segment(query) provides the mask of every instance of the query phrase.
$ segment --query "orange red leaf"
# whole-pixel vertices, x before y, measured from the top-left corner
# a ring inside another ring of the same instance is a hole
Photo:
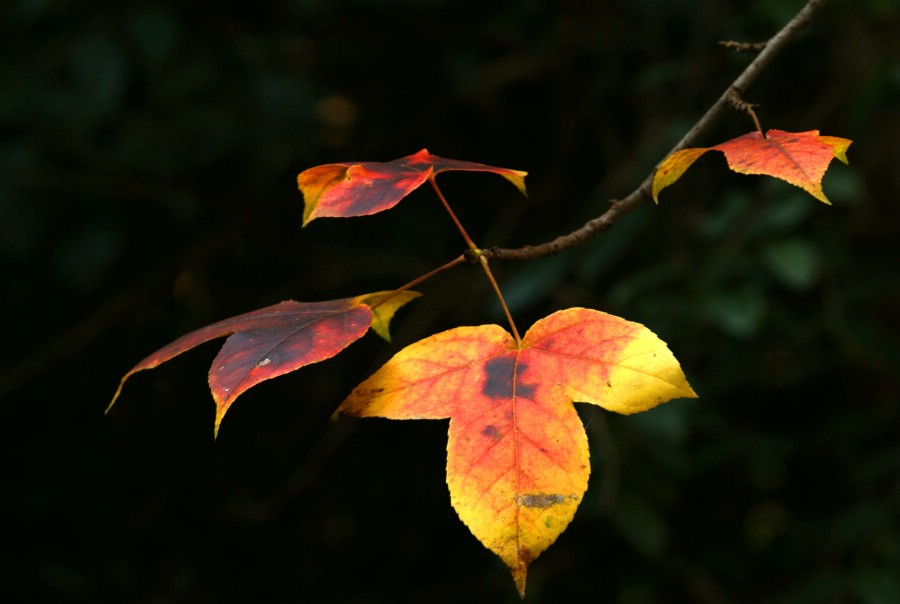
[[[298,186],[303,194],[305,203],[303,222],[304,226],[317,217],[353,217],[373,214],[390,209],[431,177],[446,171],[463,171],[490,172],[502,176],[511,182],[524,194],[526,172],[439,157],[430,154],[425,148],[417,153],[388,162],[343,163],[322,165],[305,170],[298,175]]]
[[[662,162],[655,173],[652,185],[652,194],[654,201],[658,201],[658,193],[679,179],[683,174],[701,155],[711,150],[718,150],[724,153],[730,169],[742,174],[761,174],[776,177],[801,188],[824,203],[830,203],[823,191],[821,181],[832,159],[836,158],[847,164],[846,152],[852,141],[843,138],[819,135],[819,130],[795,133],[769,129],[765,137],[755,131],[712,147],[685,149],[672,154]]]
[[[296,370],[304,366],[330,358],[364,335],[370,327],[387,339],[387,326],[396,309],[420,294],[406,291],[393,296],[391,292],[382,292],[338,300],[310,303],[287,301],[223,320],[186,334],[145,358],[124,375],[109,407],[113,406],[126,380],[136,372],[153,368],[199,345],[214,339],[228,336],[209,370],[209,386],[216,404],[215,433],[228,409],[241,394],[261,382]]]
[[[573,308],[558,312],[535,323],[519,344],[507,331],[496,325],[457,328],[428,337],[403,349],[349,395],[337,412],[353,416],[401,419],[449,419],[447,478],[453,508],[475,536],[509,566],[519,592],[524,595],[528,565],[555,541],[572,519],[586,489],[590,471],[587,437],[572,402],[591,403],[615,412],[632,413],[645,410],[676,397],[695,397],[676,360],[663,342],[644,326],[596,310]]]

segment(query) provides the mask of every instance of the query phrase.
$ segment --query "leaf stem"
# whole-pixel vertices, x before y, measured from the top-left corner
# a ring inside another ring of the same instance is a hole
[[[488,259],[484,255],[479,253],[478,259],[483,269],[497,296],[511,329],[511,332],[516,342],[517,348],[521,348],[521,338],[498,284],[493,275],[489,267]]]
[[[437,195],[470,249],[471,250],[477,253],[478,252],[478,248],[465,229],[453,211],[437,184],[433,173],[429,176],[428,180]]]
[[[521,347],[521,338],[498,284],[490,269],[488,261],[483,252],[473,241],[453,211],[437,184],[433,174],[428,178],[429,182],[469,247],[465,253],[453,261],[453,263],[465,262],[473,262],[473,255],[477,258],[494,290],[509,324],[513,336],[518,347]]]
[[[379,306],[387,302],[396,296],[405,291],[442,272],[462,263],[467,262],[465,255],[461,255],[453,260],[426,273],[395,290],[378,302],[370,306],[370,310],[374,310]]]

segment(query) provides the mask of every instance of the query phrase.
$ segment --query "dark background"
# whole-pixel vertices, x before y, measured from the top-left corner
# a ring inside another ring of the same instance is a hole
[[[334,161],[391,160],[426,147],[435,154],[529,171],[527,200],[496,175],[456,173],[440,177],[446,193],[476,241],[485,247],[539,243],[573,229],[634,188],[751,59],[718,47],[717,40],[763,41],[784,25],[802,1],[650,1],[288,0],[250,3],[15,0],[3,4],[0,73],[0,261],[3,279],[3,343],[0,353],[0,437],[3,471],[0,595],[6,601],[99,602],[517,602],[509,572],[455,518],[443,479],[447,422],[328,421],[343,396],[402,346],[444,328],[503,321],[477,268],[464,266],[420,286],[425,296],[397,314],[392,346],[369,335],[336,358],[253,388],[233,407],[213,442],[214,409],[205,376],[218,344],[209,344],[129,381],[114,411],[102,414],[122,374],[147,354],[191,329],[285,299],[328,300],[396,287],[458,255],[465,247],[430,191],[424,188],[384,215],[350,220],[319,220],[301,231],[302,201],[294,179],[299,170]],[[597,239],[550,260],[494,265],[520,328],[561,307],[589,306],[644,323],[669,343],[699,396],[627,418],[579,404],[591,441],[593,474],[586,497],[567,532],[530,567],[528,602],[900,602],[900,388],[899,171],[900,9],[892,0],[834,0],[747,92],[765,127],[851,137],[850,167],[835,162],[823,182],[833,208],[778,180],[729,173],[719,153],[705,156],[654,206],[640,208]],[[701,143],[711,145],[753,129],[748,117],[732,112]]]

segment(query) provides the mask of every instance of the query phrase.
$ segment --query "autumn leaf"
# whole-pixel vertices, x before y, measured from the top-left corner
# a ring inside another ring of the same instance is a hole
[[[389,321],[398,308],[420,294],[407,291],[395,295],[391,292],[381,292],[345,299],[311,303],[303,303],[291,300],[226,319],[186,334],[145,358],[124,375],[107,411],[114,405],[126,380],[136,372],[153,368],[197,346],[213,339],[228,336],[212,364],[209,374],[209,386],[216,404],[215,435],[227,410],[242,393],[263,381],[277,377],[334,356],[366,333],[370,327],[385,339],[389,339],[388,328]]]
[[[447,171],[464,171],[491,172],[502,176],[511,182],[525,195],[524,172],[439,157],[430,154],[425,148],[416,153],[390,162],[373,162],[328,164],[307,169],[298,175],[298,185],[303,194],[305,202],[303,221],[304,226],[317,217],[350,217],[374,214],[392,208],[411,192],[420,186],[431,176]]]
[[[696,397],[667,345],[644,326],[602,312],[573,307],[553,314],[532,326],[519,345],[507,331],[496,325],[456,328],[429,337],[406,347],[351,393],[338,409],[339,414],[397,419],[450,419],[446,476],[453,508],[475,536],[510,568],[520,595],[524,596],[528,565],[554,542],[570,522],[584,495],[590,473],[587,434],[571,402],[593,403],[611,411],[628,414],[648,409],[675,397]]]
[[[660,191],[676,182],[698,157],[711,150],[718,150],[724,153],[730,169],[738,173],[769,175],[786,181],[801,188],[822,202],[830,204],[821,187],[821,181],[831,161],[835,157],[844,163],[848,162],[846,152],[852,141],[843,138],[819,135],[819,130],[795,133],[769,129],[764,139],[760,132],[752,132],[712,147],[685,149],[672,154],[661,163],[655,174],[652,185],[653,200],[658,203],[658,195]]]

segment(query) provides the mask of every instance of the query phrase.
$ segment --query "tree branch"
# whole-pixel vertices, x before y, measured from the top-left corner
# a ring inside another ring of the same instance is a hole
[[[767,42],[762,50],[679,142],[672,149],[667,155],[696,144],[731,104],[730,98],[735,92],[742,95],[756,78],[803,28],[807,25],[825,4],[827,0],[808,0],[801,10],[778,32]],[[609,229],[619,218],[650,200],[652,179],[655,172],[655,167],[639,186],[625,197],[614,202],[605,213],[589,221],[577,230],[540,245],[529,245],[519,248],[491,248],[482,250],[481,254],[488,260],[525,260],[550,256],[579,245],[590,238]],[[477,261],[476,255],[466,253],[467,260]]]

